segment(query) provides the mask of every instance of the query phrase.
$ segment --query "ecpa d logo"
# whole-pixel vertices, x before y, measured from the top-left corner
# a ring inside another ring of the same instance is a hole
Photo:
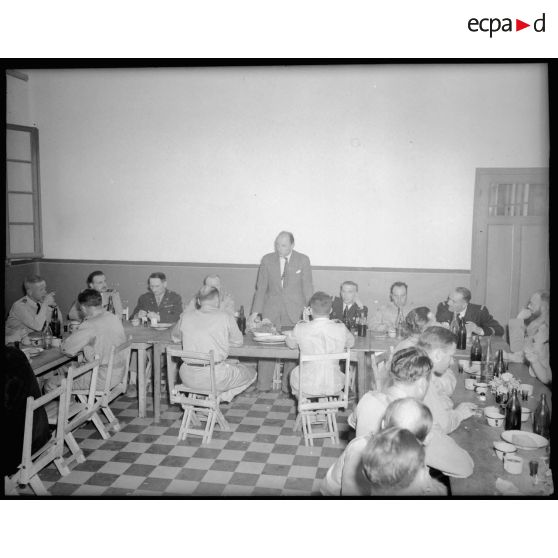
[[[507,32],[520,31],[529,27],[532,25],[516,18],[515,21],[515,29],[514,27],[512,18],[480,18],[482,19],[472,18],[468,20],[468,29],[472,32],[488,32],[491,39],[493,34],[499,32]],[[535,32],[545,32],[545,12],[542,16],[534,21],[532,27]]]

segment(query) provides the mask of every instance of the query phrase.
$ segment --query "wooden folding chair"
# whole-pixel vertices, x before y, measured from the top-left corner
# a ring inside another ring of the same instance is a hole
[[[67,374],[66,407],[66,417],[64,431],[64,439],[71,452],[72,456],[65,459],[67,465],[74,461],[81,463],[85,461],[85,457],[72,432],[86,422],[92,421],[104,440],[111,437],[107,432],[99,413],[101,406],[101,397],[97,398],[97,385],[100,360],[97,357],[94,361],[86,363],[78,367],[74,366],[70,367]],[[87,373],[91,373],[89,389],[74,389],[73,384],[74,380]],[[54,405],[47,409],[49,424],[57,424],[58,416],[58,411]]]
[[[179,440],[185,440],[188,434],[202,436],[202,443],[205,444],[211,441],[214,428],[217,422],[222,430],[229,431],[230,427],[220,409],[221,394],[216,388],[214,352],[204,353],[194,352],[168,347],[167,352],[167,369],[170,398],[170,402],[180,404],[184,410],[184,414],[178,436]],[[172,358],[185,359],[190,365],[207,365],[210,382],[210,390],[189,388],[181,384],[175,384],[176,366]],[[201,427],[202,420],[206,422],[205,429]]]
[[[96,392],[97,398],[100,402],[101,409],[109,422],[106,428],[111,429],[117,432],[121,430],[120,423],[108,405],[119,396],[126,393],[128,385],[129,377],[130,356],[133,343],[129,340],[117,347],[113,346],[110,352],[104,388],[100,391]],[[121,379],[118,383],[111,387],[114,368],[120,365],[124,365],[124,372]]]
[[[329,438],[335,443],[339,443],[339,437],[336,416],[339,409],[348,407],[350,375],[350,351],[324,355],[300,355],[298,401],[298,414],[294,429],[302,428],[306,446],[313,446],[313,440],[317,438]],[[312,362],[334,361],[336,365],[341,360],[345,360],[345,381],[343,390],[335,394],[307,395],[302,390],[302,379],[305,367],[303,363]],[[320,423],[324,425],[324,430],[315,432],[312,427]]]
[[[65,403],[67,392],[67,380],[63,379],[61,385],[56,389],[37,399],[31,397],[27,398],[22,456],[22,461],[18,471],[10,480],[17,485],[30,485],[37,496],[49,495],[38,475],[38,473],[53,461],[62,476],[69,474],[69,470],[63,458],[64,448],[64,426],[66,422],[67,407]],[[33,419],[36,410],[56,400],[58,398],[57,413],[57,426],[48,442],[40,449],[32,454]]]

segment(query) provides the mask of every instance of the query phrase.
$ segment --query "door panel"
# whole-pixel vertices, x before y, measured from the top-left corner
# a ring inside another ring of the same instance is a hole
[[[525,304],[533,292],[540,289],[546,289],[550,286],[547,283],[549,258],[548,255],[548,230],[536,225],[523,225],[521,228],[520,253],[520,260],[521,264],[519,276],[519,304]]]

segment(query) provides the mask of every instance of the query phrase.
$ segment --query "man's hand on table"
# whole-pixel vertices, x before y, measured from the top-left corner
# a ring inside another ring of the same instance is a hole
[[[474,415],[477,408],[477,404],[472,402],[463,402],[458,405],[455,409],[459,416],[460,416],[461,420],[465,420]]]

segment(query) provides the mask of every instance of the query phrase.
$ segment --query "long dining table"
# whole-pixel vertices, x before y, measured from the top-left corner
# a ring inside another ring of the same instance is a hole
[[[167,346],[173,343],[171,337],[172,328],[164,329],[158,329],[150,327],[132,326],[129,322],[124,324],[126,335],[131,338],[134,347],[138,348],[139,362],[147,349],[152,347],[153,355],[153,398],[154,422],[158,422],[160,418],[161,374],[161,357],[164,353]],[[375,386],[376,380],[373,376],[370,360],[372,354],[379,354],[387,352],[398,343],[400,339],[374,335],[369,331],[366,337],[355,336],[355,344],[351,349],[351,361],[357,362],[357,398],[359,399],[369,390]],[[229,357],[241,358],[299,360],[299,349],[291,349],[284,344],[273,345],[256,342],[251,333],[247,332],[244,336],[244,344],[239,347],[229,347]],[[140,415],[142,411],[142,399],[145,400],[145,387],[142,380],[140,385],[140,375],[138,372],[138,396],[140,400]]]

